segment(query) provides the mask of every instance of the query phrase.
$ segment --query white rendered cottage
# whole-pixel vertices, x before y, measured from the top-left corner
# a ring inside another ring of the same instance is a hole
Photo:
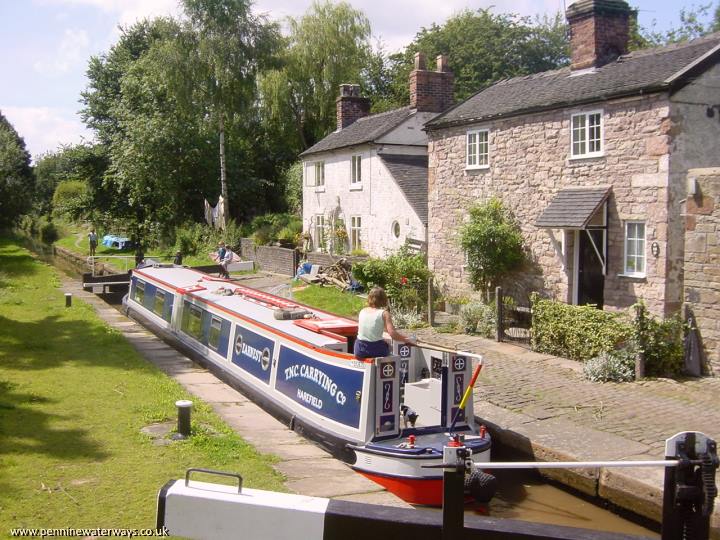
[[[343,84],[337,101],[337,129],[302,154],[304,183],[303,196],[303,216],[304,230],[311,237],[310,250],[338,253],[362,250],[373,256],[384,256],[402,246],[408,239],[425,240],[427,217],[427,136],[423,129],[424,124],[452,105],[453,76],[447,69],[445,57],[438,56],[437,71],[426,71],[424,55],[418,53],[410,79],[411,106],[368,116],[370,105],[369,99],[361,97],[358,85]]]

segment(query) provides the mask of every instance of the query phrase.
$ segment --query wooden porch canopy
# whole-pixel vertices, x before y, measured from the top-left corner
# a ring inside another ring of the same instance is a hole
[[[608,199],[612,186],[595,186],[593,187],[578,187],[562,189],[555,196],[548,206],[536,221],[535,225],[540,228],[561,229],[586,229],[597,212]]]

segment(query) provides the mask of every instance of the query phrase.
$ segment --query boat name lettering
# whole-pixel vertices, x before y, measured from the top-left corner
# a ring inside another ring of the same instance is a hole
[[[242,354],[246,356],[256,362],[260,363],[263,355],[263,351],[253,347],[243,342],[242,345]]]
[[[322,400],[313,395],[298,388],[297,391],[297,397],[302,401],[309,404],[313,407],[317,409],[321,410],[323,406]]]
[[[284,369],[285,381],[299,377],[307,379],[315,383],[336,400],[339,405],[344,405],[346,401],[346,397],[344,393],[339,390],[336,383],[322,371],[314,367],[304,364],[300,365],[296,364]],[[297,397],[300,397],[299,392]]]

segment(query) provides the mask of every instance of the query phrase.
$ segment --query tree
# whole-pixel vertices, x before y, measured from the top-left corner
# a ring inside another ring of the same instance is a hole
[[[485,86],[501,79],[554,69],[568,63],[569,51],[566,37],[567,29],[561,14],[534,20],[511,14],[494,14],[488,9],[473,11],[466,9],[451,17],[442,25],[433,24],[430,28],[422,28],[413,41],[404,51],[389,58],[393,75],[393,92],[396,101],[407,103],[409,98],[408,89],[408,79],[415,53],[421,51],[432,57],[442,53],[448,56],[449,66],[455,77],[455,98],[459,101],[467,98]]]
[[[114,198],[112,192],[108,191],[103,179],[108,166],[107,146],[98,144],[63,145],[58,151],[44,153],[37,161],[34,167],[34,171],[36,179],[33,203],[36,213],[40,215],[49,215],[53,210],[53,198],[59,183],[67,181],[80,181],[86,186],[85,197],[78,199],[77,216],[96,221],[113,205]]]
[[[665,46],[669,44],[683,42],[702,37],[714,31],[720,31],[720,3],[711,16],[712,2],[688,8],[681,8],[679,12],[679,23],[663,31],[656,30],[657,21],[654,20],[649,28],[639,27],[636,22],[631,30],[631,41],[630,46],[631,50],[653,47]]]
[[[30,209],[30,202],[34,184],[34,178],[30,165],[31,155],[27,152],[23,138],[19,136],[15,129],[0,112],[0,227],[8,227],[15,223],[20,216]]]
[[[289,36],[281,58],[282,66],[263,74],[260,83],[260,92],[266,121],[277,126],[287,142],[296,153],[304,150],[336,128],[336,112],[335,103],[341,83],[360,82],[368,60],[370,31],[370,24],[365,15],[345,2],[334,4],[326,2],[314,2],[306,14],[299,19],[289,18]]]
[[[226,203],[226,215],[230,212],[227,175],[225,137],[227,119],[248,115],[254,106],[257,73],[271,58],[278,42],[277,27],[252,14],[250,10],[250,2],[243,0],[183,0],[187,23],[177,42],[174,70],[175,78],[171,79],[179,104],[189,110],[195,110],[199,107],[208,113],[207,120],[215,124],[219,138],[219,163],[221,194]]]
[[[524,259],[522,232],[510,213],[498,198],[491,198],[487,202],[473,206],[469,211],[469,221],[460,228],[459,242],[467,257],[467,262],[471,283],[475,289],[481,291],[487,299],[494,288],[507,273],[519,268]]]

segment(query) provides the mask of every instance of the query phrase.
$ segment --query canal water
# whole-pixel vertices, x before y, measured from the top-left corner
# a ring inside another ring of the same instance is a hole
[[[659,538],[659,534],[649,528],[657,529],[657,525],[628,514],[622,516],[603,507],[602,501],[595,501],[572,493],[543,480],[539,474],[530,471],[512,470],[494,471],[499,481],[499,492],[489,505],[469,507],[465,512],[490,517],[495,517],[558,525],[645,536],[652,538]],[[73,264],[59,257],[53,257],[52,251],[45,247],[33,243],[25,246],[32,249],[42,260],[51,264],[71,277],[76,278],[80,277],[78,268]],[[521,456],[494,453],[493,457],[502,461],[525,460]],[[108,303],[116,307],[120,306],[121,295],[106,295]]]

